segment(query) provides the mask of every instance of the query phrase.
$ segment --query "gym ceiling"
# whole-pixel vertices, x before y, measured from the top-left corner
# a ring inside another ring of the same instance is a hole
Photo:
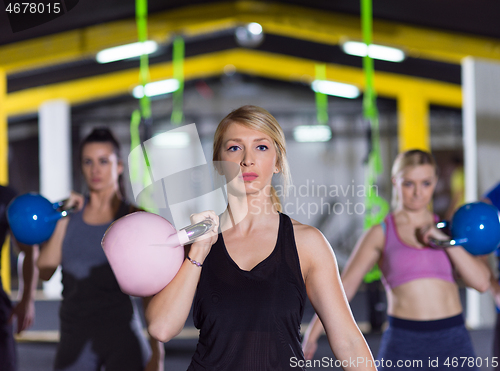
[[[344,54],[339,45],[346,40],[362,40],[359,1],[348,0],[238,1],[149,0],[149,38],[161,44],[160,52],[150,57],[151,81],[172,77],[172,41],[175,35],[183,35],[186,43],[186,56],[184,70],[186,81],[221,76],[229,64],[240,73],[296,83],[311,83],[316,63],[326,63],[328,79],[355,84],[363,89],[364,83],[360,58]],[[135,19],[135,2],[131,0],[79,0],[78,4],[66,14],[38,27],[15,33],[11,31],[5,11],[0,13],[0,66],[7,78],[7,92],[4,109],[9,117],[36,112],[42,101],[64,97],[73,105],[122,96],[130,96],[130,91],[138,82],[138,60],[117,62],[101,65],[94,61],[96,53],[105,48],[138,41]],[[404,100],[422,99],[426,103],[461,108],[461,60],[468,56],[500,60],[500,3],[494,0],[421,0],[417,1],[373,0],[373,43],[403,48],[408,58],[402,63],[375,61],[375,86],[379,96]],[[234,28],[249,22],[259,22],[266,34],[263,43],[254,48],[241,47],[235,40]]]

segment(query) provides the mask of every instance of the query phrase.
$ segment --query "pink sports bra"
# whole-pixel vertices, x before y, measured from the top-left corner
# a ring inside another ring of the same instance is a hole
[[[382,281],[386,289],[391,289],[410,281],[421,278],[436,278],[451,282],[455,282],[453,276],[451,263],[445,251],[428,248],[418,248],[405,244],[400,238],[397,231],[394,216],[390,214],[384,219],[385,227],[385,243],[380,268],[383,274]]]

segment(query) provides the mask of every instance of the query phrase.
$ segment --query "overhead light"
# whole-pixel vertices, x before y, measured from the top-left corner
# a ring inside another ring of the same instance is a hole
[[[142,85],[137,86],[134,88],[132,93],[135,98],[139,99],[144,96],[144,90],[147,97],[171,93],[179,89],[180,85],[179,81],[176,79],[166,79],[168,80],[163,80],[146,84],[144,89]]]
[[[158,47],[157,43],[154,41],[147,41],[145,42],[138,42],[105,49],[97,53],[96,58],[97,62],[102,63],[107,63],[141,56],[143,54],[151,54],[157,51]]]
[[[258,35],[262,34],[263,30],[262,26],[258,23],[254,22],[247,24],[247,28],[250,33],[254,35]]]
[[[158,147],[169,148],[184,148],[188,146],[190,142],[190,138],[189,133],[185,132],[164,132],[153,136],[152,141],[154,145]]]
[[[317,92],[329,95],[352,99],[356,98],[360,95],[360,91],[357,87],[353,85],[336,82],[324,80],[314,80],[311,85],[312,89]]]
[[[330,127],[326,125],[302,125],[294,128],[293,134],[294,138],[297,142],[325,142],[331,139],[332,135]]]
[[[263,30],[262,26],[259,23],[253,22],[247,24],[244,26],[237,27],[235,30],[235,37],[238,44],[244,47],[250,47],[252,48],[257,46],[263,41],[264,37]]]
[[[405,58],[405,54],[402,50],[395,48],[374,44],[371,44],[367,47],[366,43],[360,42],[349,41],[343,43],[342,46],[343,51],[347,54],[352,55],[364,57],[368,54],[371,58],[376,59],[394,62],[402,62]]]

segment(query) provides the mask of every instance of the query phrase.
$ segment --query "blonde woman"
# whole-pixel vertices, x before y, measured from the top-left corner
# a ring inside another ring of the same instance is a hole
[[[249,211],[240,222],[233,226],[231,216],[239,211],[228,208],[220,217],[221,233],[212,232],[210,238],[192,243],[187,258],[172,282],[153,298],[146,312],[150,335],[165,342],[176,336],[183,328],[193,301],[195,326],[200,330],[199,343],[188,370],[246,371],[303,369],[307,366],[300,345],[300,325],[307,294],[325,324],[332,349],[338,360],[343,361],[344,369],[374,370],[374,362],[369,349],[354,321],[343,292],[334,255],[327,241],[317,229],[297,222],[280,212],[279,200],[271,186],[273,174],[282,173],[286,180],[289,176],[284,135],[274,117],[264,109],[253,106],[244,106],[232,112],[220,122],[214,137],[213,160],[236,164],[242,175],[239,181],[244,182],[245,194],[228,195],[245,201]],[[194,222],[210,217],[219,225],[219,217],[210,211],[191,216]]]
[[[382,362],[380,369],[402,366],[421,369],[448,370],[454,367],[476,369],[476,361],[470,338],[464,325],[458,288],[454,278],[454,273],[458,274],[468,286],[482,292],[488,289],[489,274],[485,266],[460,246],[437,250],[427,247],[428,238],[449,239],[434,226],[437,217],[430,211],[430,204],[437,180],[437,166],[431,154],[420,150],[411,150],[397,155],[392,170],[393,196],[393,212],[388,215],[383,223],[370,228],[359,240],[342,274],[342,280],[348,300],[353,298],[365,274],[377,263],[381,269],[388,302],[389,327],[382,337],[378,358]],[[321,332],[321,324],[315,316],[309,327],[304,340],[304,350],[307,358],[312,358],[317,346],[317,340]]]

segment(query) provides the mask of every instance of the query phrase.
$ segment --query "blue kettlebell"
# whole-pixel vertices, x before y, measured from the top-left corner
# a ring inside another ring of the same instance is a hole
[[[500,215],[499,211],[495,206],[482,202],[473,202],[462,206],[457,210],[453,216],[451,223],[451,235],[452,239],[448,241],[441,241],[431,240],[431,247],[447,247],[457,245],[463,246],[467,251],[473,255],[483,255],[491,253],[500,246]],[[446,226],[446,222],[439,222],[438,229]]]
[[[49,239],[54,231],[57,221],[64,216],[68,215],[68,211],[58,211],[58,208],[62,206],[63,202],[52,203],[42,196],[35,193],[27,193],[14,198],[9,204],[7,210],[7,216],[11,230],[16,240],[22,243],[31,245],[41,243]]]

